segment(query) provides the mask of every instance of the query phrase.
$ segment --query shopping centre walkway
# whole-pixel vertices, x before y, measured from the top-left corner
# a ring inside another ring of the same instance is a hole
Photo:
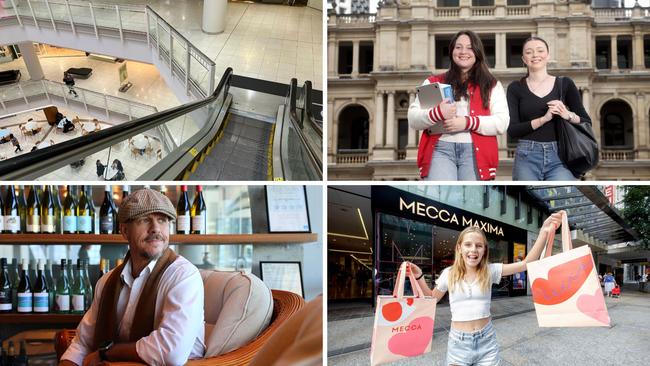
[[[491,310],[499,344],[501,348],[502,366],[545,365],[586,365],[590,366],[613,365],[646,365],[650,352],[649,342],[650,328],[650,293],[642,293],[637,290],[637,285],[625,285],[620,299],[610,298],[606,299],[612,327],[608,328],[542,328],[538,327],[531,296],[493,299]],[[368,305],[358,305],[328,304],[327,344],[328,354],[328,365],[369,365],[370,347],[373,324],[373,309]],[[444,365],[451,315],[448,305],[439,305],[436,315],[432,352],[422,356],[405,360],[394,364],[407,365]]]

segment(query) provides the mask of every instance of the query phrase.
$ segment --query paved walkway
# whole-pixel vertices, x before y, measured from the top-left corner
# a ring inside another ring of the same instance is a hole
[[[491,310],[499,344],[501,348],[502,366],[521,365],[586,365],[590,366],[611,365],[646,365],[650,350],[650,294],[638,292],[635,286],[623,289],[621,299],[607,298],[606,303],[612,323],[611,328],[542,328],[538,327],[531,297],[522,297],[494,299]],[[372,310],[369,305],[347,306],[334,304],[329,306],[327,333],[328,365],[368,365],[373,322]],[[442,305],[437,308],[436,323],[431,353],[397,363],[401,365],[444,365],[451,316],[448,305]]]

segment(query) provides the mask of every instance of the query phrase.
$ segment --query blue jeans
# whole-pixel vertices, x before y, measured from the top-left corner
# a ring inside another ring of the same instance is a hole
[[[449,332],[447,355],[447,365],[472,366],[494,366],[500,364],[500,352],[496,337],[496,333],[491,320],[483,329],[473,332],[464,332],[451,328]]]
[[[513,170],[513,180],[526,181],[573,181],[577,180],[563,162],[559,159],[557,142],[539,142],[527,140],[520,140],[516,149]]]
[[[478,180],[473,152],[473,143],[456,143],[439,140],[435,148],[429,170],[429,173],[425,180],[436,181],[474,181]]]

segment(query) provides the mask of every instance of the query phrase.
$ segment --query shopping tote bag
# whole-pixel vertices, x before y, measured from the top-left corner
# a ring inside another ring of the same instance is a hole
[[[392,296],[378,296],[373,332],[371,351],[371,365],[376,365],[409,357],[419,356],[430,351],[433,333],[436,302],[433,297],[425,297],[413,274],[409,272],[409,277],[415,296],[404,296],[404,289],[407,263],[403,262],[400,267]]]
[[[604,298],[597,275],[591,250],[587,245],[573,249],[572,245],[567,216],[563,213],[561,232],[563,253],[551,255],[555,232],[548,234],[546,249],[542,259],[529,263],[527,267],[531,289],[539,327],[578,327],[609,326],[610,320],[606,307]]]

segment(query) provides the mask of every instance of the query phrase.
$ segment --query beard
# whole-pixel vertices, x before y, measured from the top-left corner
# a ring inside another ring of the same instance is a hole
[[[149,252],[149,247],[147,245],[143,248],[138,248],[138,254],[141,258],[146,259],[150,261],[159,259],[162,255],[165,249],[167,249],[169,244],[167,240],[161,235],[157,234],[147,236],[144,240],[144,242],[156,240],[165,242],[161,249],[154,252],[150,252],[154,250],[152,248]]]

